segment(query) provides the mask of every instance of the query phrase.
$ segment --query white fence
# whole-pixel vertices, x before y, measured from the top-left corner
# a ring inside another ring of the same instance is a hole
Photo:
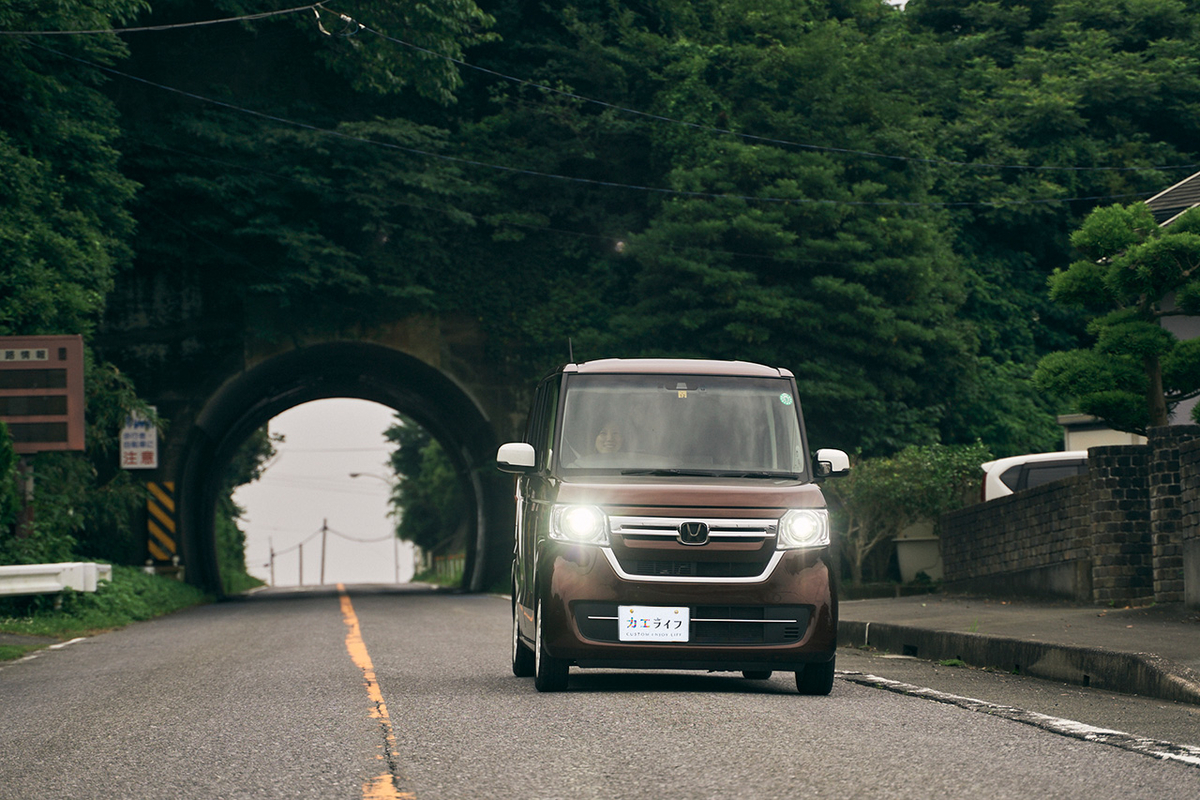
[[[112,565],[87,562],[65,562],[50,564],[0,566],[0,596],[44,594],[58,594],[68,587],[77,591],[95,592],[100,581],[112,581]]]

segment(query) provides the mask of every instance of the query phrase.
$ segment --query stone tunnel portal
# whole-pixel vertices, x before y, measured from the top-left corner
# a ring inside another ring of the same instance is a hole
[[[452,378],[414,357],[381,345],[364,342],[332,342],[305,347],[274,356],[230,380],[207,401],[185,441],[178,501],[182,553],[189,581],[217,595],[222,593],[215,532],[215,509],[225,472],[238,447],[257,429],[281,412],[316,399],[345,398],[368,400],[388,406],[418,422],[440,442],[458,472],[468,504],[468,542],[463,588],[478,592],[507,578],[511,548],[512,500],[492,466],[497,445],[497,433],[478,404]]]

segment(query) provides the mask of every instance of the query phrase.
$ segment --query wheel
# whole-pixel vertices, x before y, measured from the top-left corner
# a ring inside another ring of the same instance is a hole
[[[569,666],[566,661],[548,655],[545,651],[543,635],[543,613],[542,602],[538,599],[535,615],[534,680],[535,688],[540,692],[553,692],[566,690],[568,682]]]
[[[807,664],[802,671],[796,672],[796,682],[799,693],[806,695],[828,695],[832,690],[835,668],[835,659],[831,658],[828,662]]]
[[[512,672],[517,677],[530,677],[534,675],[534,653],[520,640],[519,629],[519,612],[514,601],[512,619]]]
[[[754,680],[768,680],[772,675],[772,671],[768,670],[743,670],[742,674],[745,679]]]

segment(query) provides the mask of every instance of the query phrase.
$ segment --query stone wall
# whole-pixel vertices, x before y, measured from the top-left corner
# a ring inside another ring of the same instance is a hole
[[[941,535],[946,587],[952,591],[1050,597],[1102,603],[1186,602],[1200,607],[1200,426],[1177,426],[1151,430],[1147,444],[1089,448],[1089,470],[1081,475],[953,512],[941,520]]]
[[[1088,466],[1093,600],[1097,602],[1145,602],[1151,600],[1153,594],[1148,475],[1148,444],[1089,448]]]
[[[1082,535],[1088,524],[1090,512],[1087,474],[1084,474],[953,512],[942,519],[941,539],[946,587],[959,591],[1045,596],[1087,601],[1091,599],[1091,552],[1088,537]]]
[[[1200,437],[1180,446],[1181,470],[1185,476],[1182,482],[1180,499],[1182,532],[1181,536],[1182,572],[1184,584],[1184,602],[1191,607],[1200,607]]]

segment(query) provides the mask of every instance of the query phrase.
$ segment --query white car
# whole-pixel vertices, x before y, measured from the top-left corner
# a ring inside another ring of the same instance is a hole
[[[1038,486],[1064,478],[1082,474],[1087,471],[1087,450],[1029,454],[998,459],[982,464],[985,475],[981,492],[981,500],[986,501],[1012,494],[1017,491]]]

